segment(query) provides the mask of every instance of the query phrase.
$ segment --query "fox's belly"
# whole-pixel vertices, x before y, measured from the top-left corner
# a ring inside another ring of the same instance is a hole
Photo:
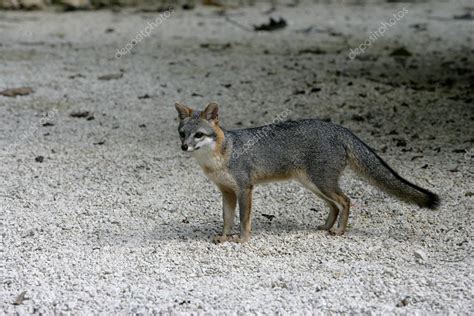
[[[294,180],[292,179],[297,179],[301,171],[298,169],[292,169],[288,168],[287,170],[269,171],[268,170],[264,171],[255,171],[251,173],[251,180],[253,184],[260,184],[272,182],[287,181]]]

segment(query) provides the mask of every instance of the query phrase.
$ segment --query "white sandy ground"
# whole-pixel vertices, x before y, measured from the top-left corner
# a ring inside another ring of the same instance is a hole
[[[473,58],[473,21],[452,19],[469,8],[469,1],[431,2],[423,3],[394,3],[371,5],[303,4],[293,9],[282,5],[271,16],[283,16],[290,24],[283,31],[260,34],[243,30],[209,8],[176,12],[149,37],[138,44],[131,54],[117,60],[114,54],[157,15],[133,10],[65,13],[39,12],[0,12],[0,89],[31,85],[35,93],[17,98],[0,97],[0,171],[1,245],[0,314],[148,314],[154,312],[177,314],[324,314],[473,314],[472,206],[473,200],[473,104],[472,100]],[[444,203],[438,211],[422,210],[389,198],[348,173],[341,184],[353,202],[348,233],[339,238],[314,229],[325,220],[327,209],[321,201],[295,184],[274,184],[258,187],[254,195],[253,236],[250,243],[213,245],[210,238],[221,230],[221,201],[217,189],[206,179],[194,161],[180,152],[174,103],[178,100],[200,108],[212,100],[221,104],[221,123],[228,128],[255,126],[271,120],[287,109],[292,119],[315,117],[329,119],[352,129],[405,177],[440,194]],[[403,6],[409,12],[357,60],[347,58],[349,47],[356,47]],[[230,11],[231,19],[247,26],[268,21],[267,5],[262,5]],[[390,57],[390,52],[401,45],[414,54],[407,59]],[[95,119],[72,118],[70,112],[89,110]],[[102,81],[97,76],[124,71],[121,79]],[[49,110],[53,126],[41,126]],[[12,303],[25,290],[25,300],[18,306]],[[303,49],[324,50],[323,54],[300,53]],[[36,156],[45,156],[42,163],[34,161]],[[274,215],[272,222],[262,214]],[[314,86],[322,90],[309,93]],[[298,32],[312,26],[308,33]]]

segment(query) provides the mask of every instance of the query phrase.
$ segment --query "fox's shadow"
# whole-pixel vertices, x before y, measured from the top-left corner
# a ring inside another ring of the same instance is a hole
[[[170,240],[183,241],[191,240],[200,241],[211,241],[214,236],[221,233],[222,229],[222,221],[217,219],[207,222],[193,223],[173,222],[169,222],[165,225],[159,225],[147,234],[147,239],[151,241],[172,241]],[[259,235],[273,235],[277,236],[302,232],[309,234],[328,235],[330,234],[326,231],[317,230],[317,227],[325,221],[317,215],[311,222],[307,223],[298,222],[293,219],[281,217],[277,219],[274,218],[271,220],[256,213],[257,217],[253,219],[252,230],[252,236],[256,237]],[[359,229],[351,229],[347,234],[363,237],[369,237],[374,234],[369,230]],[[236,219],[232,234],[238,234],[239,230],[238,217]],[[169,226],[175,226],[172,228]]]
[[[133,230],[122,230],[112,233],[107,230],[101,232],[98,236],[99,237],[94,244],[100,247],[108,246],[109,247],[117,246],[135,248],[162,246],[163,242],[174,242],[183,243],[191,241],[209,243],[211,243],[214,236],[221,233],[222,225],[222,221],[216,220],[196,223],[174,220],[159,224],[149,230],[140,232]],[[303,223],[287,218],[282,218],[270,220],[266,218],[257,218],[253,220],[252,238],[259,238],[259,236],[271,236],[279,238],[282,236],[289,236],[297,234],[330,238],[336,241],[342,237],[357,238],[361,243],[365,240],[369,240],[375,236],[379,236],[378,232],[362,227],[358,227],[350,228],[344,236],[332,236],[326,231],[317,230],[316,227],[321,223],[316,218],[312,221],[308,223]],[[400,241],[410,239],[410,233],[398,231],[396,236],[392,236],[391,232],[387,232],[387,238]],[[236,221],[232,234],[238,234],[238,221]]]

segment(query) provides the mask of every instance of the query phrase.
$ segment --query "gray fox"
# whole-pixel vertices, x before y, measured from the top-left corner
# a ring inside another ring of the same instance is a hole
[[[341,235],[345,232],[349,216],[350,200],[341,190],[338,183],[339,177],[347,165],[381,189],[404,201],[423,207],[434,209],[439,206],[439,196],[404,179],[391,168],[369,147],[346,128],[327,122],[315,119],[283,122],[254,128],[226,130],[219,126],[217,103],[211,103],[202,111],[197,111],[176,102],[179,121],[178,132],[182,143],[181,148],[194,156],[206,175],[221,191],[223,199],[223,218],[224,222],[222,234],[214,237],[216,243],[227,241],[246,242],[250,238],[251,226],[252,192],[255,185],[265,182],[283,180],[296,180],[309,190],[321,198],[329,205],[330,211],[325,223],[317,229],[326,230],[336,235]],[[238,201],[240,214],[240,236],[230,236],[234,224],[235,208]],[[337,227],[333,227],[339,215]]]

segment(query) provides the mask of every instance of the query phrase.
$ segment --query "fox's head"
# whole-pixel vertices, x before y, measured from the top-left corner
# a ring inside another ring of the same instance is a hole
[[[183,151],[193,152],[199,150],[209,150],[214,151],[222,136],[222,131],[218,124],[218,105],[215,103],[211,103],[202,111],[196,111],[182,104],[176,103],[175,105],[180,122],[178,128],[179,135],[182,143],[181,147]]]

